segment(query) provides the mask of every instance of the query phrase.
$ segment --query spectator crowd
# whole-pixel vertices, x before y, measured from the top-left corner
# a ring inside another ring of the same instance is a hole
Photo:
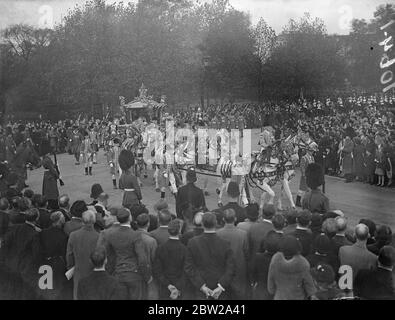
[[[304,196],[302,210],[277,211],[273,205],[267,205],[260,209],[257,204],[239,205],[240,190],[237,184],[231,180],[227,187],[229,202],[220,208],[207,208],[203,191],[196,186],[196,172],[191,168],[186,174],[187,183],[178,190],[174,211],[162,198],[154,207],[154,212],[148,212],[140,193],[132,203],[112,204],[99,183],[91,187],[91,203],[61,195],[48,197],[48,191],[43,190],[42,194],[28,188],[20,191],[11,183],[1,184],[0,205],[0,299],[74,299],[78,300],[143,299],[316,299],[323,300],[347,298],[376,299],[395,299],[393,270],[395,259],[394,239],[390,226],[378,224],[367,217],[354,226],[349,225],[347,217],[339,210],[329,210],[328,198],[323,198],[315,185]],[[231,105],[225,108],[212,106],[205,110],[176,112],[175,117],[180,127],[186,122],[192,125],[223,126],[229,128],[273,126],[277,134],[300,128],[319,144],[319,150],[315,155],[315,163],[327,173],[344,176],[347,182],[358,180],[384,187],[392,185],[395,148],[393,115],[390,111],[395,101],[394,97],[381,98],[373,96],[343,99],[307,102],[302,99],[294,103],[273,103],[262,106],[247,105],[234,113]],[[0,155],[2,160],[7,160],[9,147],[20,142],[27,136],[31,137],[37,149],[50,147],[56,152],[73,152],[73,138],[81,127],[97,139],[96,144],[103,145],[107,135],[111,135],[121,123],[103,120],[90,122],[64,121],[55,124],[42,121],[23,125],[19,123],[9,124],[2,129]],[[51,290],[42,289],[40,266],[48,266],[52,269]],[[351,277],[347,285],[340,285],[342,276]],[[137,190],[124,187],[125,192],[132,193]],[[342,274],[345,265],[351,273]]]
[[[0,199],[1,279],[2,288],[0,294],[2,299],[74,299],[78,300],[145,299],[221,299],[292,300],[315,299],[324,300],[348,298],[375,299],[395,299],[393,271],[395,251],[391,227],[364,218],[355,226],[348,225],[346,216],[339,210],[318,213],[314,208],[276,212],[274,205],[266,205],[261,211],[256,203],[243,207],[238,204],[239,188],[236,182],[230,181],[227,188],[229,203],[220,208],[208,210],[202,190],[195,186],[197,179],[194,168],[187,171],[187,184],[180,188],[176,201],[176,209],[172,210],[163,198],[154,205],[154,212],[149,212],[140,202],[126,207],[109,205],[109,197],[98,183],[91,187],[91,204],[80,200],[72,202],[67,195],[61,195],[57,201],[48,203],[46,198],[27,188],[20,195],[11,187],[6,191],[6,196]],[[40,277],[46,276],[38,271],[43,265],[52,267],[51,291],[40,288]],[[339,285],[342,275],[338,269],[346,265],[352,272],[345,275],[349,280],[347,285]]]

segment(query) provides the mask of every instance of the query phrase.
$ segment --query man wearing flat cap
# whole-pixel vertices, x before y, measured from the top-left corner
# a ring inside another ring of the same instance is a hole
[[[193,213],[197,210],[202,208],[206,208],[205,198],[203,191],[194,184],[197,180],[195,168],[192,167],[188,169],[186,176],[187,184],[179,189],[176,199],[176,209],[177,217],[182,219],[187,218],[192,222]]]

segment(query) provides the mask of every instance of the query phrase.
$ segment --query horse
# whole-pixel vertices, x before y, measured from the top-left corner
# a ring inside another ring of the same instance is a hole
[[[279,139],[273,144],[270,158],[268,162],[267,155],[262,152],[256,153],[254,155],[254,159],[251,165],[251,169],[247,178],[247,181],[251,187],[256,187],[263,191],[260,201],[260,208],[263,208],[266,201],[266,197],[269,196],[268,204],[274,204],[275,193],[272,188],[274,186],[279,182],[281,183],[281,190],[278,200],[277,209],[281,211],[283,210],[282,201],[282,192],[284,191],[288,200],[290,201],[291,208],[295,209],[295,205],[289,185],[289,181],[295,176],[295,167],[299,160],[298,152],[299,148],[294,142],[295,140],[293,136],[290,136],[285,139]]]
[[[222,195],[229,181],[235,178],[238,180],[240,189],[240,202],[245,205],[256,202],[250,188],[259,188],[262,192],[260,200],[260,208],[262,209],[266,201],[267,194],[269,198],[268,204],[274,204],[275,193],[272,188],[277,182],[281,182],[281,193],[278,202],[278,209],[283,211],[282,202],[282,191],[284,191],[293,209],[295,206],[289,186],[289,181],[295,176],[295,166],[298,161],[298,148],[294,143],[294,137],[290,136],[288,138],[276,140],[272,147],[271,154],[269,160],[267,153],[263,151],[252,153],[250,158],[245,155],[240,155],[233,160],[222,157],[219,159],[216,171],[220,178],[217,190],[218,198],[218,205],[222,207]]]
[[[26,141],[20,143],[16,149],[16,151],[12,161],[9,164],[11,173],[15,173],[18,177],[16,190],[20,192],[26,187],[25,181],[27,180],[27,166],[32,170],[41,166],[41,158],[37,153],[31,140],[27,139]]]

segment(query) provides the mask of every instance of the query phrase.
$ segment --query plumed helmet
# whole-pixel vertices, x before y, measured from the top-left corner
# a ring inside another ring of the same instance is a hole
[[[134,162],[134,157],[132,151],[128,150],[122,150],[120,153],[118,161],[119,163],[120,168],[124,171],[126,171],[130,169],[133,166]]]
[[[306,171],[305,173],[307,186],[312,189],[315,189],[324,184],[324,174],[323,169],[321,165],[317,163],[311,163],[306,167]]]

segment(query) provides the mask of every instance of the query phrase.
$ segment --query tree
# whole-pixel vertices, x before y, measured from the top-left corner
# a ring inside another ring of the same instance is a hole
[[[2,32],[2,36],[5,41],[10,47],[16,55],[27,61],[30,59],[31,54],[43,47],[48,46],[51,40],[52,30],[48,29],[36,29],[30,26],[23,24],[14,25],[6,29]]]
[[[230,8],[219,20],[211,20],[207,34],[201,46],[202,54],[210,57],[210,63],[208,84],[211,91],[216,93],[218,97],[222,100],[226,98],[235,99],[253,95],[256,92],[259,68],[259,59],[254,53],[254,41],[249,16],[242,12]]]
[[[323,90],[333,89],[337,87],[342,87],[345,79],[344,62],[339,53],[339,47],[336,39],[327,35],[325,24],[318,18],[312,19],[309,14],[306,14],[298,21],[291,19],[277,39],[278,43],[276,47],[264,67],[265,76],[265,91],[267,94],[279,96],[297,97],[302,89],[308,95],[315,95],[323,92]]]
[[[264,65],[271,55],[275,47],[276,43],[276,36],[275,32],[266,22],[263,18],[261,18],[253,31],[253,35],[255,42],[256,55],[257,55],[260,61],[259,84],[258,93],[259,101],[262,101],[263,97],[264,71],[263,68]]]

